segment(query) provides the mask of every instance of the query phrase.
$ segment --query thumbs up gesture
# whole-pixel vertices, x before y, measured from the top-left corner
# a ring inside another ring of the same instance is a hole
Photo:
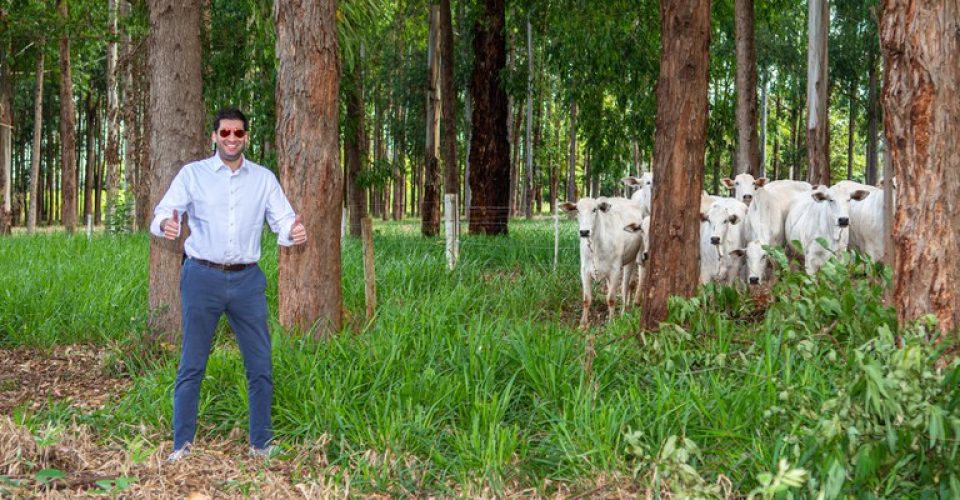
[[[172,217],[164,220],[161,225],[165,239],[174,240],[180,235],[180,227],[178,213],[176,209],[173,209]]]
[[[307,241],[307,235],[305,227],[303,223],[301,214],[296,216],[290,231],[290,237],[294,244],[297,245],[301,244]]]

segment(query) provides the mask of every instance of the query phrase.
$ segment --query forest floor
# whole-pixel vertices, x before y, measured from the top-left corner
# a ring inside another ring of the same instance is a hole
[[[212,498],[340,498],[354,496],[350,489],[349,471],[329,461],[325,451],[330,437],[324,436],[315,443],[285,447],[280,455],[269,460],[249,458],[243,429],[237,429],[225,439],[211,439],[198,444],[190,456],[175,463],[165,462],[171,445],[168,438],[146,429],[134,442],[100,437],[87,426],[75,422],[35,430],[19,424],[12,415],[15,410],[35,413],[56,404],[68,406],[84,414],[100,409],[111,400],[119,399],[133,384],[129,377],[108,375],[104,366],[107,353],[100,347],[84,345],[67,345],[44,349],[26,348],[0,349],[0,496],[58,498],[73,498],[80,495],[107,494],[127,497],[207,499]],[[629,498],[645,496],[628,478],[602,477],[572,490],[565,486],[554,485],[551,497]],[[508,485],[502,491],[466,491],[457,485],[449,485],[453,496],[493,498],[534,498],[543,496],[541,492]],[[365,498],[416,497],[417,493],[394,485],[390,494],[360,493]],[[372,463],[380,461],[386,470],[405,460],[391,455],[376,456],[371,452],[367,458]]]

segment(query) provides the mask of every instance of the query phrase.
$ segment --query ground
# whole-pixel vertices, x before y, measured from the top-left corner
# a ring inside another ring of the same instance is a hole
[[[33,413],[56,401],[87,411],[102,408],[105,402],[130,388],[130,378],[106,375],[107,352],[95,346],[72,345],[43,349],[0,349],[0,498],[13,497],[74,498],[81,495],[104,494],[125,497],[208,499],[213,498],[338,498],[359,496],[349,488],[350,471],[328,462],[326,451],[329,436],[323,436],[314,443],[285,447],[279,456],[269,460],[249,458],[243,429],[225,438],[198,444],[189,458],[170,464],[165,461],[171,445],[167,437],[145,429],[142,436],[126,441],[103,439],[86,426],[76,425],[31,430],[15,422],[11,412],[19,406]],[[632,498],[648,496],[649,490],[637,489],[636,483],[624,477],[599,477],[594,483],[571,490],[565,485],[545,485],[555,498]],[[458,497],[543,498],[539,491],[507,486],[507,491],[495,492],[484,486],[474,488],[449,485]],[[357,458],[368,464],[377,464],[385,470],[416,469],[415,458],[370,451]],[[416,497],[421,494],[399,484],[374,487],[384,493],[359,493],[364,498]]]

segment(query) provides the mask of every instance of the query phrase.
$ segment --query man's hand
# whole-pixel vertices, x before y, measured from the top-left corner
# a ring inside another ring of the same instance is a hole
[[[294,245],[298,245],[303,243],[307,241],[307,235],[305,227],[302,221],[302,217],[299,215],[297,215],[292,226],[291,225],[290,237]]]
[[[180,227],[177,209],[173,210],[172,218],[164,219],[161,223],[161,228],[164,234],[164,238],[170,240],[176,240],[180,233]]]

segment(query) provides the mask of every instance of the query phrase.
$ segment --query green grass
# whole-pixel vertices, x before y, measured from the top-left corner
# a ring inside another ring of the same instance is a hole
[[[378,308],[376,320],[368,327],[364,319],[362,265],[359,240],[345,241],[342,287],[350,331],[325,341],[290,337],[273,321],[275,377],[274,426],[278,441],[290,446],[313,443],[327,433],[329,460],[351,472],[337,478],[358,492],[454,494],[478,483],[495,489],[541,488],[546,480],[586,488],[593,479],[609,473],[631,477],[644,486],[657,476],[675,493],[707,491],[722,473],[742,495],[758,487],[758,475],[776,472],[781,457],[812,477],[796,492],[806,496],[848,494],[883,496],[949,495],[957,475],[955,455],[960,422],[957,362],[940,371],[928,369],[939,352],[922,339],[924,326],[903,329],[904,348],[892,347],[896,313],[881,304],[885,269],[857,259],[828,265],[817,279],[787,273],[773,291],[778,298],[760,315],[748,296],[734,289],[709,287],[690,300],[676,300],[661,331],[640,336],[637,311],[587,333],[576,330],[580,304],[575,224],[563,221],[559,267],[553,271],[552,221],[513,221],[508,238],[463,237],[458,269],[446,271],[442,240],[420,238],[416,224],[376,223],[375,232]],[[145,235],[85,238],[53,235],[6,239],[0,247],[0,342],[12,346],[96,341],[123,351],[141,327],[146,294],[147,241]],[[138,365],[133,388],[103,413],[85,418],[103,432],[131,439],[140,423],[168,433],[176,360],[170,355]],[[200,439],[246,428],[245,381],[239,355],[225,326],[210,359],[200,407]],[[262,264],[268,275],[268,302],[276,310],[276,247],[266,236]],[[402,458],[390,468],[369,461],[369,450]],[[584,352],[589,339],[598,347],[591,374],[584,373]],[[31,419],[63,421],[66,409],[56,407]],[[679,440],[680,453],[663,448],[673,435],[690,439],[699,451]]]

